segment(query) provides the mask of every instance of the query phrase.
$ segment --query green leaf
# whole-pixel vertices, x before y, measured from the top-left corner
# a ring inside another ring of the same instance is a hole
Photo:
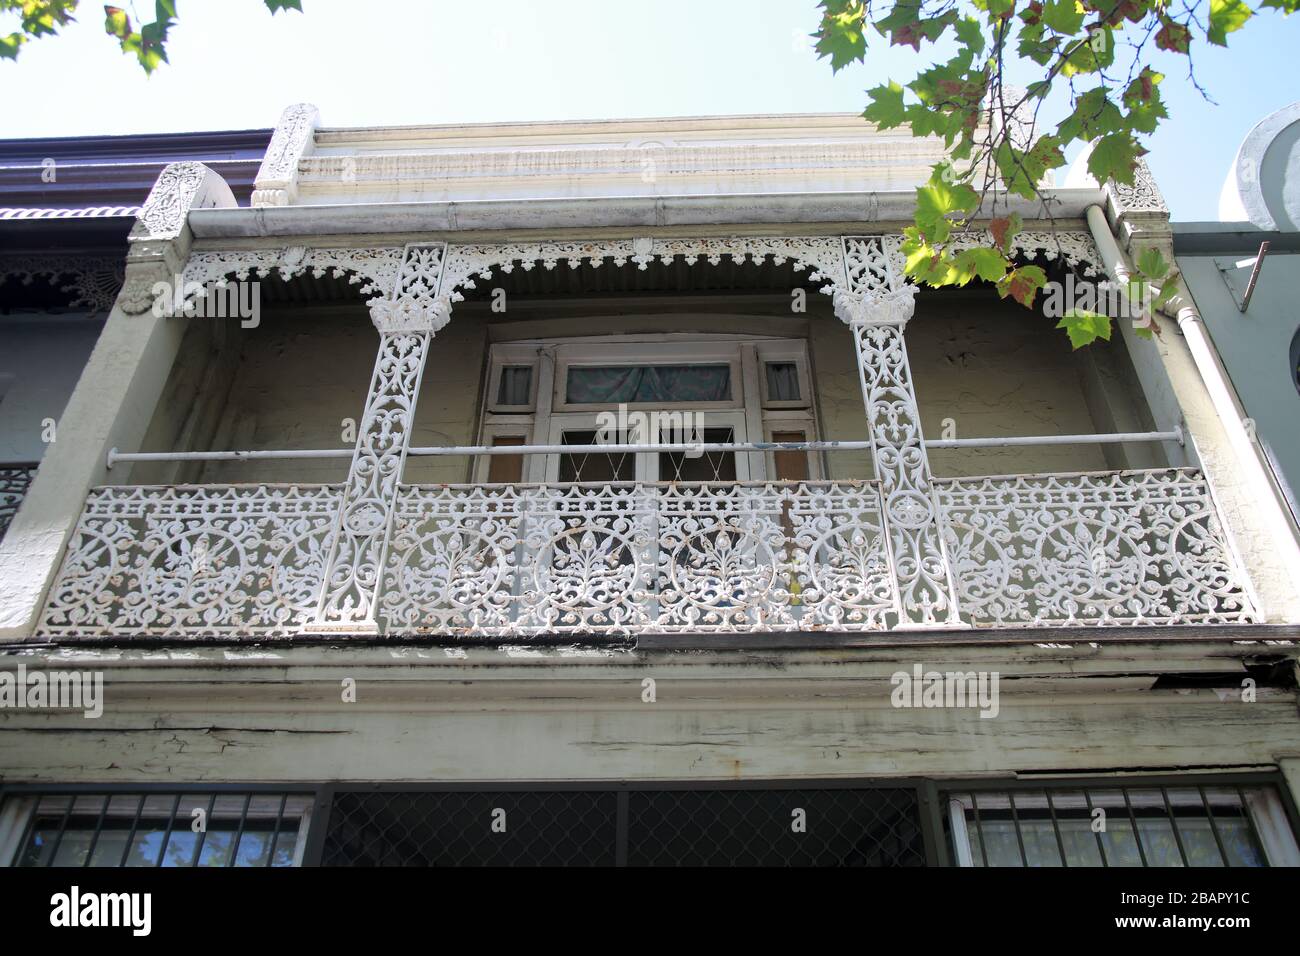
[[[819,58],[830,58],[832,69],[835,73],[852,62],[865,58],[866,42],[864,31],[865,6],[858,0],[824,0],[820,5],[823,10],[823,17],[817,33],[813,35],[818,39],[815,48]]]
[[[979,202],[979,195],[970,186],[960,182],[950,182],[952,168],[946,164],[939,164],[935,168],[928,184],[917,188],[916,225],[932,243],[943,242],[948,237],[950,230],[949,216],[956,214],[966,216],[976,208]]]
[[[1241,28],[1253,14],[1249,7],[1241,0],[1211,0],[1207,38],[1214,45],[1227,46],[1226,35]]]
[[[1098,339],[1110,340],[1111,334],[1111,319],[1107,316],[1098,313],[1075,309],[1066,313],[1057,324],[1056,328],[1066,330],[1074,349],[1090,344]]]
[[[1159,282],[1163,280],[1169,268],[1160,251],[1153,247],[1148,247],[1141,252],[1136,263],[1139,270],[1145,277],[1153,282]]]
[[[1116,132],[1104,136],[1097,141],[1088,157],[1087,169],[1100,184],[1110,180],[1131,185],[1140,148],[1129,132]]]
[[[281,10],[295,10],[302,13],[301,0],[265,0],[265,4],[273,15]]]
[[[1260,8],[1272,8],[1281,10],[1284,16],[1291,14],[1300,8],[1300,0],[1263,0],[1260,4]]]
[[[985,44],[982,25],[979,20],[972,17],[965,17],[958,20],[955,25],[955,32],[959,42],[966,46],[971,52],[977,54],[983,51]]]
[[[975,247],[962,250],[954,258],[954,263],[967,279],[959,284],[965,285],[974,276],[989,282],[998,282],[1007,272],[1010,264],[1004,255],[996,249],[985,247]]]
[[[1172,274],[1164,279],[1153,300],[1152,307],[1156,309],[1162,309],[1174,297],[1180,293],[1178,274]]]
[[[904,89],[896,83],[890,81],[885,85],[877,87],[866,92],[871,102],[862,114],[865,119],[876,124],[882,130],[902,125],[905,121]]]
[[[1084,12],[1081,6],[1074,0],[1047,0],[1043,7],[1041,19],[1044,24],[1055,32],[1068,37],[1074,37],[1081,29],[1084,17]]]

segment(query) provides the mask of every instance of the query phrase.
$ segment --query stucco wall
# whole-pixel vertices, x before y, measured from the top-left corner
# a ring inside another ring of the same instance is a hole
[[[991,292],[976,290],[919,295],[915,316],[906,328],[906,341],[926,439],[1068,434],[1150,429],[1152,425],[1121,343],[1099,344],[1074,353],[1064,333],[1054,329],[1050,321],[1014,305],[1003,303]],[[1144,460],[1135,451],[1083,445],[1057,445],[991,449],[931,450],[930,459],[935,476],[1084,471],[1129,467],[1155,467],[1165,464],[1159,448],[1143,446]],[[811,324],[811,350],[817,378],[822,437],[843,440],[865,438],[862,398],[848,329],[832,316],[820,313]],[[828,457],[831,476],[846,478],[871,474],[867,456],[837,452]],[[951,419],[956,433],[944,435],[945,419]]]
[[[345,448],[352,442],[343,440],[343,419],[360,420],[379,338],[364,309],[327,307],[319,309],[266,309],[257,328],[239,330],[237,321],[227,320],[216,335],[212,323],[196,321],[187,334],[142,450],[232,450]],[[206,483],[335,482],[347,477],[347,458],[206,463],[192,470],[190,480]],[[156,465],[136,465],[121,481],[167,480]],[[197,401],[202,404],[201,415],[212,422],[207,429],[185,429]]]

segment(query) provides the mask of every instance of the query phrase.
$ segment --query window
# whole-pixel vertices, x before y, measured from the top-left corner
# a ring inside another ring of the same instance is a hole
[[[720,402],[731,400],[731,371],[729,365],[694,364],[688,365],[598,366],[571,366],[568,370],[566,389],[566,403],[586,405],[607,404]]]
[[[492,344],[482,394],[483,413],[477,444],[549,445],[600,444],[594,437],[617,429],[623,442],[649,442],[656,435],[669,445],[691,440],[681,433],[726,436],[726,443],[760,442],[775,432],[815,440],[817,429],[806,344],[800,339],[737,335],[647,332],[642,335],[592,336]],[[720,454],[644,453],[617,455],[551,452],[520,456],[482,455],[473,463],[472,480],[478,482],[743,481],[767,479],[779,469],[773,451]],[[781,469],[799,459],[807,465],[794,471],[814,481],[824,472],[823,457],[793,453],[781,456]],[[680,433],[668,424],[683,421]]]
[[[539,382],[537,348],[506,345],[494,347],[493,360],[489,367],[484,398],[485,404],[492,412],[508,414],[528,414],[535,408],[537,387]]]
[[[152,793],[100,793],[9,795],[0,806],[0,864],[27,867],[70,866],[121,867],[161,866],[246,867],[287,867],[301,864],[312,796],[302,793]]]
[[[769,402],[798,402],[801,397],[798,368],[795,362],[769,362],[765,365],[766,375],[767,395]]]
[[[503,407],[527,407],[531,405],[533,367],[528,365],[508,365],[501,368],[499,378],[496,405]]]
[[[1300,856],[1277,794],[1273,787],[1203,786],[1176,785],[1151,787],[1099,787],[966,792],[949,794],[950,823],[957,862],[966,866],[1072,866],[1149,867],[1298,865]]]

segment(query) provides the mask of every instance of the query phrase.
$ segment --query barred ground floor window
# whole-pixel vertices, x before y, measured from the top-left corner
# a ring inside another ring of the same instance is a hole
[[[0,865],[34,867],[528,866],[741,866],[1250,867],[1299,865],[1297,813],[1285,784],[1276,774],[1134,777],[1042,782],[909,780],[759,781],[679,784],[451,785],[342,784],[193,787],[6,786],[0,793]]]

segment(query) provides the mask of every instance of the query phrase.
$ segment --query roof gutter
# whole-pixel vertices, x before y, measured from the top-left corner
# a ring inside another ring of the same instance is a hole
[[[190,212],[189,225],[197,240],[294,236],[517,230],[593,229],[836,223],[911,222],[915,207],[915,190],[891,192],[754,193],[636,197],[598,197],[315,205],[245,208],[197,209]],[[1051,192],[1053,217],[1083,219],[1087,208],[1103,201],[1101,189],[1062,189]],[[1001,196],[1002,202],[1028,220],[1044,218],[1041,202]]]

